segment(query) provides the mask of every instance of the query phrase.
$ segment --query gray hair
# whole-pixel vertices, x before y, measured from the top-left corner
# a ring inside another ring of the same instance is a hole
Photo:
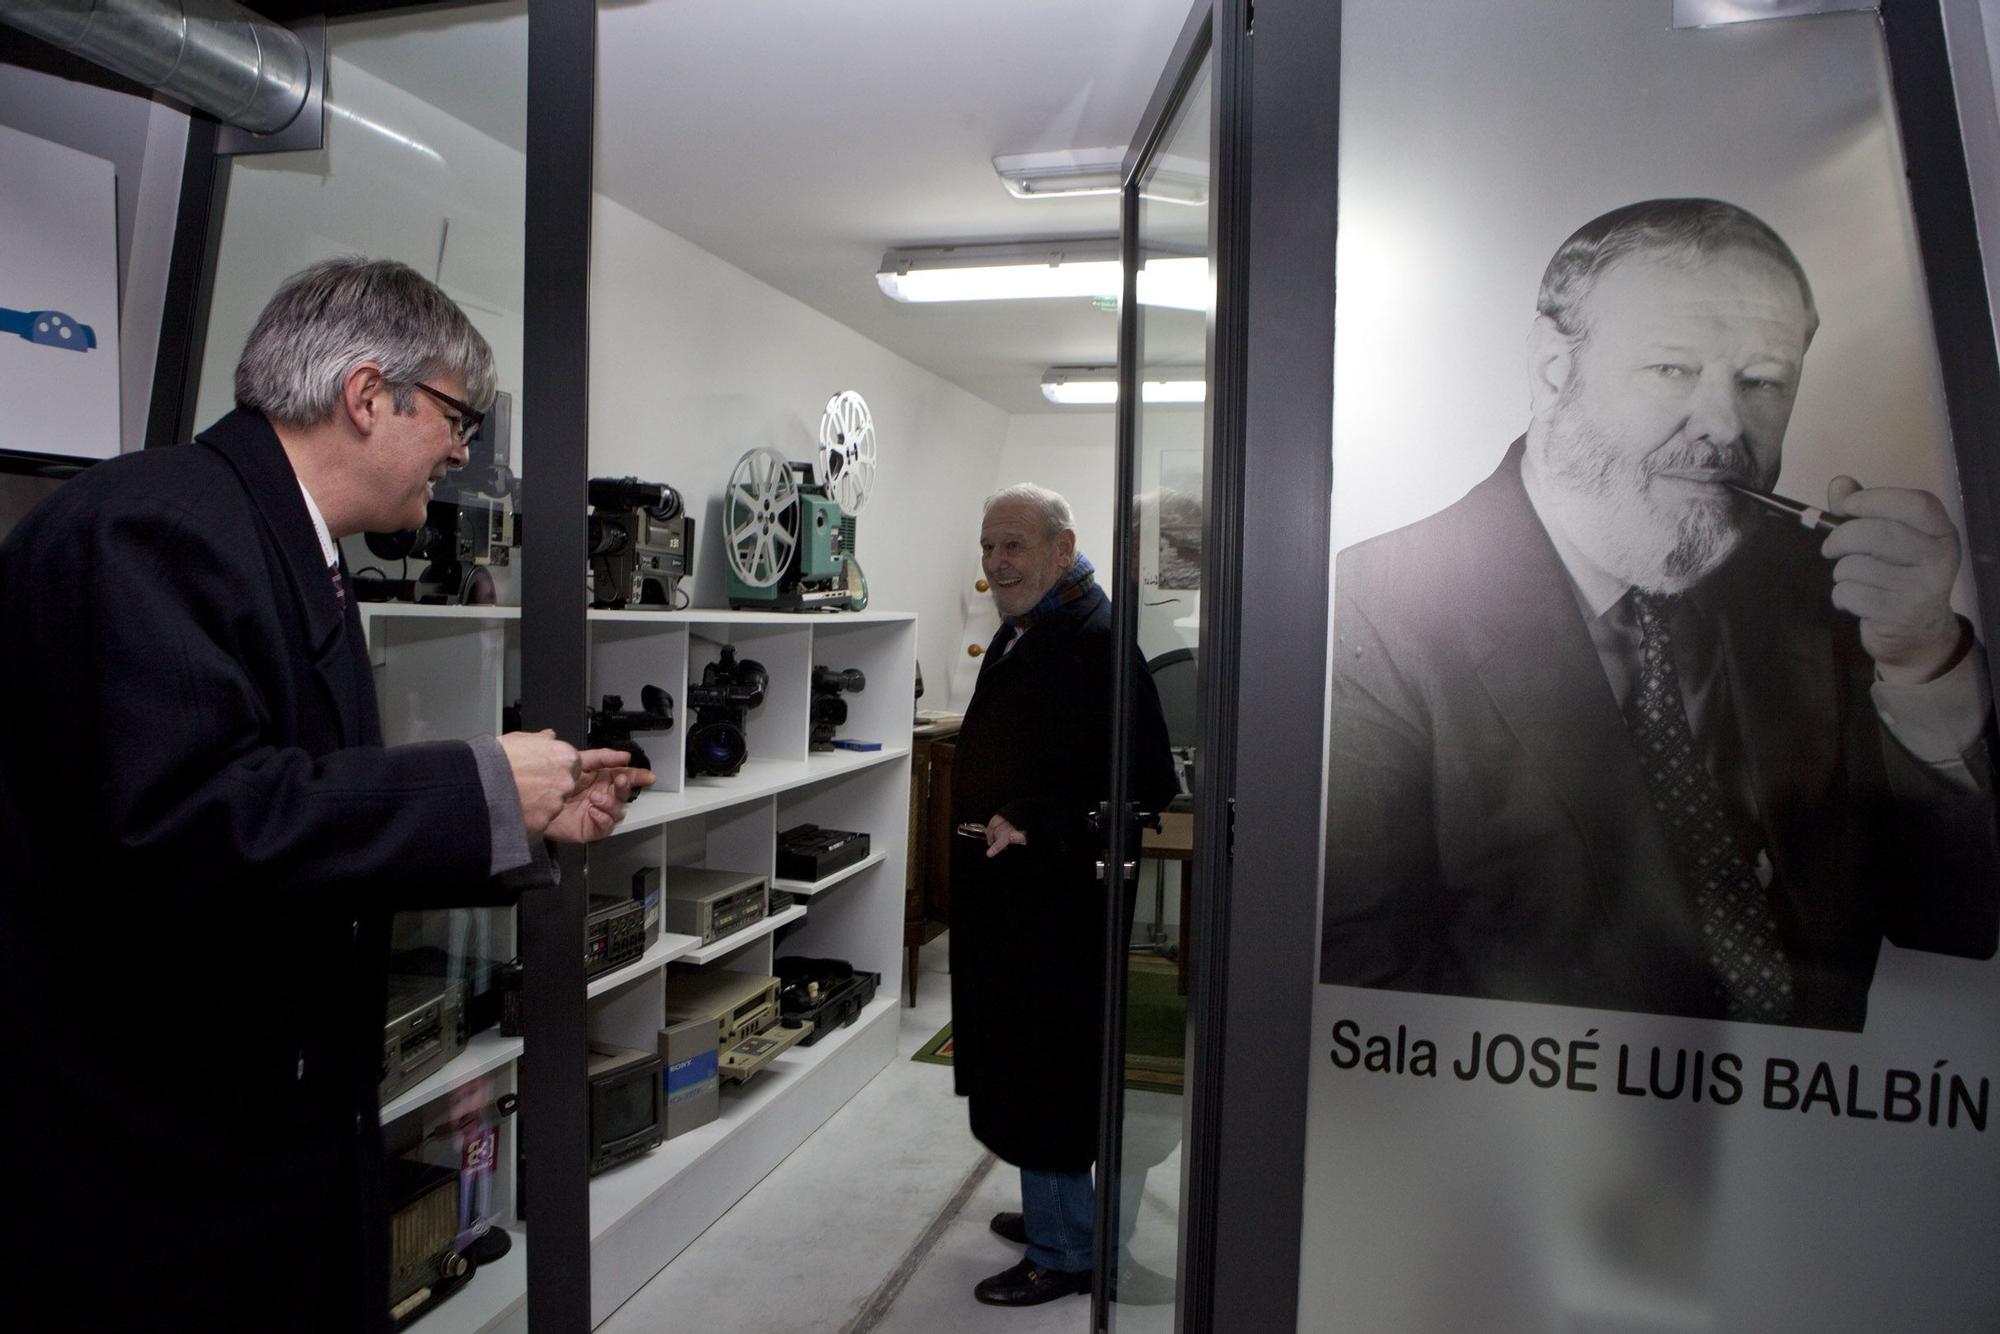
[[[1016,483],[991,494],[984,503],[982,515],[989,513],[998,504],[1019,504],[1032,510],[1042,522],[1047,537],[1054,538],[1065,530],[1074,530],[1075,524],[1072,510],[1066,499],[1057,492],[1032,483]]]
[[[1606,268],[1636,253],[1661,253],[1695,259],[1730,249],[1746,249],[1776,261],[1796,280],[1808,319],[1808,334],[1817,325],[1818,317],[1809,282],[1796,256],[1772,228],[1742,207],[1711,198],[1652,199],[1621,207],[1587,222],[1560,245],[1544,272],[1537,300],[1537,313],[1549,318],[1565,336],[1576,340],[1588,331],[1578,309]]]
[[[468,403],[483,410],[495,395],[495,373],[490,345],[449,297],[410,267],[393,261],[347,257],[322,261],[287,279],[263,310],[247,341],[234,373],[237,405],[291,426],[325,422],[336,410],[346,377],[360,362],[378,363],[398,413],[413,412],[413,383],[456,375],[462,378]]]

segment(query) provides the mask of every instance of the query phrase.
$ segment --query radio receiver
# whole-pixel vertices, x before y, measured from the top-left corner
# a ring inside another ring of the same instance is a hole
[[[790,611],[864,609],[867,600],[865,579],[856,554],[856,519],[871,493],[876,467],[875,434],[869,409],[859,394],[844,390],[828,401],[820,422],[818,447],[811,463],[791,463],[773,448],[759,447],[744,453],[734,468],[723,501],[724,546],[728,557],[727,592],[733,608]]]

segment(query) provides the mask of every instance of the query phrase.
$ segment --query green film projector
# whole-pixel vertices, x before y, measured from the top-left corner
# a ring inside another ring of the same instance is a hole
[[[828,401],[820,423],[818,447],[812,463],[793,463],[769,446],[746,451],[734,467],[723,499],[722,532],[728,560],[727,585],[731,608],[784,611],[862,610],[867,602],[866,582],[856,554],[856,517],[868,500],[875,474],[876,449],[872,419],[860,394],[845,390]]]

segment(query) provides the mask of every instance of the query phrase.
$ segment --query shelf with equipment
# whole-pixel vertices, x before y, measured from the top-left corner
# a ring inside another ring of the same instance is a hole
[[[744,1082],[720,1090],[719,1116],[591,1179],[593,1324],[631,1295],[893,1058],[901,964],[899,944],[916,643],[914,616],[877,612],[825,614],[638,609],[590,613],[587,700],[593,711],[645,724],[664,694],[672,725],[632,731],[659,781],[634,799],[614,836],[588,849],[584,867],[594,906],[631,898],[682,867],[735,873],[793,897],[710,939],[661,919],[641,950],[622,937],[619,954],[586,983],[589,1039],[640,1051],[659,1050],[669,975],[697,971],[769,977],[781,956],[835,957],[881,977],[878,994],[842,1025],[789,1048]],[[449,1163],[454,1126],[500,1126],[489,1214],[517,1244],[422,1319],[427,1331],[525,1328],[525,1226],[517,1212],[516,1118],[509,1115],[525,1044],[490,1027],[472,1033],[463,1050],[385,1102],[381,1113],[392,1152]],[[519,697],[522,622],[517,608],[379,604],[361,608],[388,743],[497,733],[504,706]],[[484,965],[515,957],[515,913],[492,908],[403,915],[396,942],[459,960],[454,975],[485,977]],[[806,822],[869,834],[867,855],[814,883],[777,880],[777,833]],[[844,739],[862,748],[813,748],[816,716],[821,746]],[[763,677],[752,690],[742,664],[759,664]],[[814,668],[825,669],[816,714]],[[828,710],[829,680],[842,707]]]
[[[593,1177],[591,1185],[592,1321],[597,1323],[628,1299],[893,1058],[901,964],[900,923],[916,644],[913,616],[881,612],[818,614],[641,609],[591,612],[589,700],[600,709],[609,695],[629,705],[649,685],[671,696],[672,728],[636,736],[659,776],[655,788],[633,800],[616,836],[588,852],[592,892],[618,892],[648,866],[665,878],[686,868],[760,878],[767,891],[792,892],[798,901],[765,909],[760,917],[592,996],[587,1020],[592,1042],[641,1051],[659,1046],[670,979],[697,972],[769,977],[781,956],[838,957],[881,977],[878,997],[838,1026],[791,1047],[739,1084],[721,1084],[717,1116]],[[872,844],[863,859],[809,886],[777,879],[777,833],[804,822],[867,832]],[[813,748],[815,720],[821,746],[843,739],[869,748]]]

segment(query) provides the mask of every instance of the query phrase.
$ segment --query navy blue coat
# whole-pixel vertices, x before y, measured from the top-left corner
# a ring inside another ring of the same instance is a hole
[[[0,1141],[9,1147],[8,1214],[22,1225],[8,1259],[33,1278],[9,1282],[10,1302],[29,1292],[64,1302],[68,1315],[32,1327],[371,1329],[386,1324],[387,1212],[377,1101],[390,914],[395,908],[495,900],[487,812],[472,750],[460,741],[384,748],[358,613],[339,609],[293,469],[264,418],[238,410],[188,445],[114,458],[65,483],[0,546],[0,699],[6,702],[0,753]]]

